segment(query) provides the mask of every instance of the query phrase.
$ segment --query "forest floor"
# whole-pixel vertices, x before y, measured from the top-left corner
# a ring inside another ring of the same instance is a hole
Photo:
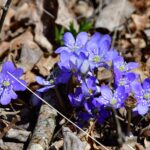
[[[140,75],[142,81],[146,78],[150,77],[150,0],[12,0],[9,8],[7,12],[6,17],[2,18],[7,0],[0,0],[0,14],[1,18],[0,23],[2,26],[0,36],[0,69],[5,61],[12,61],[18,67],[23,68],[24,72],[23,78],[27,83],[28,87],[34,92],[41,87],[36,81],[36,76],[47,77],[55,67],[60,57],[53,52],[62,44],[62,40],[63,34],[68,31],[72,32],[74,36],[79,32],[84,31],[91,35],[95,32],[103,34],[109,34],[112,38],[112,45],[124,58],[127,62],[134,61],[141,65],[134,71]],[[37,97],[27,89],[25,92],[18,92],[18,99],[14,100],[7,106],[0,105],[0,149],[3,150],[57,150],[61,149],[68,150],[116,150],[114,149],[127,150],[131,149],[138,150],[150,149],[150,110],[145,116],[133,116],[130,124],[131,128],[131,136],[126,136],[127,123],[126,121],[126,110],[121,108],[116,116],[120,123],[122,129],[121,134],[125,136],[126,140],[122,143],[118,145],[118,138],[115,120],[107,119],[103,125],[97,126],[95,121],[89,121],[88,125],[82,127],[86,133],[79,130],[72,124],[49,106],[45,104],[38,105],[36,101]],[[43,95],[39,95],[75,123],[74,113],[69,109],[65,112],[57,106],[55,91],[51,90]],[[111,78],[110,72],[100,69],[98,72],[98,80],[105,81]],[[87,133],[95,139],[99,141],[100,145],[85,134]],[[66,103],[67,107],[70,108],[70,104]],[[59,90],[61,92],[61,86]]]

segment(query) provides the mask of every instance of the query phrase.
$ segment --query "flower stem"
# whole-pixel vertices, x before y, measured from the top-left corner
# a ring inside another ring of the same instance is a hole
[[[54,88],[57,98],[58,102],[63,110],[66,110],[66,108],[64,104],[60,94],[56,85]]]
[[[129,107],[127,110],[127,118],[128,122],[127,131],[127,135],[130,136],[131,130],[130,123],[131,125],[131,109]]]

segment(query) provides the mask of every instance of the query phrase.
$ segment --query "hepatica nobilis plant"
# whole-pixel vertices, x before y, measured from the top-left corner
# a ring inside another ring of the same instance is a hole
[[[14,64],[12,62],[8,61],[3,64],[2,69],[0,73],[0,104],[5,105],[9,104],[11,101],[11,99],[17,99],[18,96],[17,95],[15,92],[16,91],[24,91],[26,88],[23,86],[17,81],[8,74],[8,72],[12,74],[15,77],[21,82],[22,82],[22,84],[26,85],[26,82],[23,80],[19,78],[21,77],[23,73],[23,69],[21,68],[15,68]]]
[[[139,64],[135,62],[126,62],[122,56],[113,48],[111,48],[111,37],[108,35],[103,35],[96,33],[90,36],[85,32],[81,32],[75,37],[69,32],[65,32],[63,39],[64,45],[56,49],[55,53],[60,55],[60,59],[58,63],[59,72],[54,78],[49,81],[41,77],[37,76],[37,82],[45,87],[38,90],[40,92],[44,92],[61,84],[65,84],[69,87],[67,95],[71,105],[75,108],[78,115],[82,120],[86,120],[90,118],[96,118],[100,122],[108,115],[105,108],[110,107],[114,109],[119,109],[122,107],[136,111],[141,115],[148,113],[150,102],[150,78],[145,79],[142,83],[139,75],[133,72],[133,69],[138,68]],[[98,80],[97,77],[98,68],[103,68],[112,71],[112,79],[108,82],[103,82]]]

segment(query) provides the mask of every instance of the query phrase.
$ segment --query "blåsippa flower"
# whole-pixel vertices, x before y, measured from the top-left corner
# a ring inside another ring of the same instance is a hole
[[[17,93],[16,95],[15,91],[24,91],[25,89],[25,87],[23,86],[17,81],[8,74],[8,72],[12,74],[14,76],[21,82],[25,85],[26,85],[26,82],[24,80],[18,79],[22,76],[23,72],[23,69],[19,68],[15,68],[14,64],[12,62],[8,61],[3,64],[2,69],[0,73],[0,102],[2,105],[6,105],[10,103],[11,101],[11,99],[16,99],[17,97]]]
[[[136,83],[132,84],[132,88],[134,95],[135,99],[136,97],[137,102],[137,106],[136,108],[139,114],[142,115],[146,114],[148,111],[150,104],[150,78],[148,78],[144,80],[142,84],[139,82],[134,82]]]
[[[101,37],[100,36],[99,34],[95,34],[97,35],[93,35],[89,41],[88,41],[86,45],[86,50],[87,48],[90,64],[90,66],[92,70],[95,68],[99,67],[103,67],[106,66],[107,62],[106,64],[106,56],[110,48],[111,40],[110,36],[109,35],[105,35]]]
[[[59,54],[58,53],[62,54],[61,53],[61,52],[66,51],[70,53],[71,52],[77,52],[77,54],[79,50],[80,51],[85,45],[88,40],[88,34],[85,32],[80,32],[77,36],[75,41],[75,39],[72,34],[73,33],[68,32],[67,31],[64,35],[63,39],[64,43],[65,46],[59,47],[61,48],[56,49],[55,53]]]
[[[125,74],[130,71],[140,66],[139,65],[139,64],[135,62],[131,62],[127,63],[124,61],[123,57],[120,56],[118,57],[117,58],[113,60],[113,65],[115,75],[116,74],[120,73],[118,74],[122,73],[120,74]]]
[[[119,86],[113,93],[111,90],[108,86],[104,85],[102,85],[100,91],[101,89],[101,96],[97,98],[94,98],[102,105],[109,106],[113,106],[115,108],[119,108],[123,106],[121,105],[123,105],[126,98],[127,98],[127,94],[125,92],[125,88],[123,86]]]

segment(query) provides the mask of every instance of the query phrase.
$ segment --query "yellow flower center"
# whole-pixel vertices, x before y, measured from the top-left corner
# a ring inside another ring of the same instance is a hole
[[[122,71],[126,70],[125,69],[125,67],[126,66],[123,65],[119,66],[119,70]]]
[[[88,91],[89,94],[92,94],[93,92],[92,88],[91,90],[90,88]]]
[[[145,93],[144,95],[144,99],[149,99],[150,97],[150,93]]]
[[[49,82],[51,83],[49,84],[53,84],[54,82],[54,80],[52,78]]]
[[[4,81],[3,84],[4,87],[8,87],[10,84],[10,82],[8,81]]]
[[[113,98],[112,98],[110,102],[110,104],[115,105],[117,102],[117,100]]]
[[[100,61],[100,57],[97,55],[93,58],[93,62],[98,63]]]

